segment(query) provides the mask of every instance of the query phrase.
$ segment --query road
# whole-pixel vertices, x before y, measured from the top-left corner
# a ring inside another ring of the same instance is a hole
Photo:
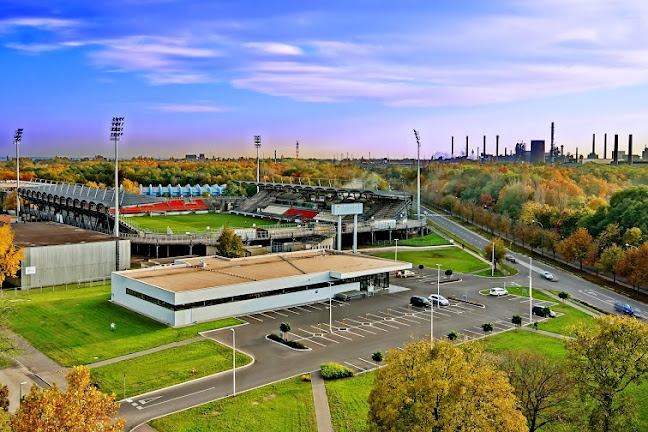
[[[539,276],[542,272],[547,271],[553,274],[557,280],[553,285],[549,285],[548,288],[568,292],[571,296],[587,302],[606,311],[615,313],[613,305],[618,301],[630,304],[635,310],[646,310],[646,305],[640,302],[594,284],[563,270],[535,261],[532,265],[533,274]],[[487,244],[489,240],[451,220],[443,214],[439,214],[428,208],[423,207],[428,213],[428,219],[442,228],[464,241],[481,249]],[[508,252],[519,262],[516,266],[519,270],[523,269],[529,269],[529,257],[518,253]],[[534,277],[534,286],[536,286],[536,278]]]
[[[236,348],[254,357],[255,361],[252,365],[238,370],[236,376],[237,393],[318,369],[321,363],[332,361],[347,365],[357,372],[376,367],[370,356],[375,351],[399,347],[411,340],[429,337],[431,316],[434,312],[434,334],[437,339],[443,337],[451,331],[457,331],[462,339],[471,340],[485,337],[481,325],[489,320],[495,324],[495,333],[513,328],[510,319],[513,314],[521,314],[528,323],[529,304],[528,299],[511,296],[498,298],[479,295],[479,290],[501,285],[501,280],[465,275],[452,275],[462,277],[462,281],[440,284],[441,295],[483,303],[484,308],[459,301],[451,301],[450,306],[425,310],[409,307],[409,298],[413,295],[427,296],[437,291],[436,270],[426,268],[422,276],[408,279],[392,279],[390,293],[381,293],[372,297],[344,302],[333,301],[331,305],[333,333],[329,332],[329,316],[328,301],[253,314],[239,317],[248,323],[236,328]],[[155,418],[229,396],[233,389],[232,372],[227,372],[124,400],[118,414],[127,419],[127,430]],[[298,352],[264,338],[268,333],[277,332],[281,321],[290,321],[292,328],[289,338],[299,340],[312,350],[304,352]],[[227,329],[205,333],[206,336],[231,347],[232,332]],[[507,278],[507,283],[524,282],[524,277]]]

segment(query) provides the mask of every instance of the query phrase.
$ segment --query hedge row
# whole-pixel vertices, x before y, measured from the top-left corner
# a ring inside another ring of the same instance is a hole
[[[328,380],[349,377],[353,377],[354,373],[351,369],[345,366],[341,365],[337,363],[332,362],[330,363],[325,363],[320,365],[321,370],[321,374],[323,378]]]

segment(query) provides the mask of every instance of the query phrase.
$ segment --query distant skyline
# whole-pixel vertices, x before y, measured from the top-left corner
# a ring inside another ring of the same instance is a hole
[[[641,153],[648,141],[648,3],[634,0],[510,0],[447,2],[387,1],[270,2],[228,1],[118,0],[112,2],[5,0],[0,5],[0,75],[3,83],[0,110],[0,156],[14,155],[13,134],[17,128],[24,128],[21,156],[112,156],[109,127],[113,115],[126,117],[120,152],[125,158],[138,155],[164,157],[203,153],[218,157],[254,156],[253,135],[262,135],[261,154],[295,156],[295,142],[300,141],[300,157],[332,157],[340,154],[358,157],[416,157],[416,144],[412,129],[420,131],[423,157],[449,155],[451,135],[455,137],[455,155],[463,151],[467,134],[473,151],[486,135],[489,153],[494,151],[495,135],[500,135],[500,151],[522,140],[544,139],[549,149],[550,123],[556,122],[556,144],[588,156],[593,133],[597,133],[597,153],[602,156],[603,134],[608,133],[608,157],[614,134],[620,135],[620,150],[626,150],[628,134],[633,134],[635,155]]]

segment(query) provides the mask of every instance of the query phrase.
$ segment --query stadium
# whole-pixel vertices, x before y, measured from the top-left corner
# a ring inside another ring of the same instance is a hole
[[[188,255],[213,255],[224,225],[231,226],[248,247],[256,251],[250,254],[270,252],[286,252],[315,248],[333,248],[333,239],[337,233],[337,216],[331,215],[331,207],[337,204],[362,203],[364,212],[358,218],[357,232],[359,244],[374,244],[408,236],[426,229],[426,221],[410,219],[409,212],[413,199],[412,195],[404,192],[371,190],[361,187],[334,187],[331,181],[314,184],[308,179],[290,179],[289,181],[239,182],[243,186],[256,187],[259,191],[250,198],[227,196],[225,188],[195,185],[142,188],[140,194],[120,190],[120,237],[131,241],[133,254],[159,258]],[[114,232],[114,189],[62,183],[36,179],[30,182],[21,183],[20,194],[25,203],[21,209],[21,217],[31,221],[53,221],[106,233]],[[341,228],[343,246],[351,244],[353,232],[352,216],[343,216]],[[217,193],[209,195],[208,187]]]

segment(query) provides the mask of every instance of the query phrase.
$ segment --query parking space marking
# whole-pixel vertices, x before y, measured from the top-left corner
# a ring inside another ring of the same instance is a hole
[[[375,367],[379,367],[379,365],[375,363],[369,361],[362,358],[358,357],[358,359]]]
[[[333,337],[334,336],[351,341],[354,339],[350,338],[349,338],[340,334],[340,332],[332,332],[327,335]]]
[[[483,333],[480,333],[466,329],[463,329],[463,331],[470,333],[475,334],[479,336],[483,336]]]
[[[300,315],[300,313],[294,311],[288,308],[287,308],[283,310],[290,312],[294,314]]]
[[[267,313],[273,313],[277,314],[281,316],[288,317],[288,315],[286,314],[281,313],[277,311],[270,311]]]
[[[387,322],[381,321],[383,322],[375,322],[371,325],[375,328],[377,328],[376,325],[384,325],[384,326],[396,329],[400,329],[400,327],[394,326],[391,325],[386,323]],[[400,324],[402,323],[397,323]]]
[[[341,342],[331,339],[330,339],[324,336],[316,336],[318,337],[322,339],[324,339],[338,344]]]
[[[360,330],[371,334],[376,335],[377,333],[367,330],[366,326],[361,326],[363,327],[354,327],[354,330],[358,331]]]
[[[258,313],[258,315],[260,315],[276,320],[276,318],[271,316],[264,313]]]
[[[378,327],[377,324],[385,324],[381,322],[372,322],[371,326],[369,326],[373,329],[378,330],[385,332],[388,332],[388,330]],[[363,329],[366,327],[362,327]]]
[[[244,317],[252,318],[253,319],[260,322],[263,322],[263,320],[255,317],[251,315],[245,315]]]
[[[306,330],[299,328],[297,328],[291,331],[296,334],[297,331],[300,331],[308,335],[307,337],[312,337],[313,332],[310,332]],[[299,335],[297,335],[303,338],[307,338],[306,337]]]
[[[321,310],[323,309],[314,306],[310,304],[308,304],[303,306],[311,308],[318,310],[322,311]]]
[[[298,309],[305,312],[312,312],[312,310],[305,309],[304,307],[299,306],[295,306],[294,309]]]
[[[367,369],[357,366],[352,363],[345,361],[344,362],[344,363],[354,368],[364,372],[364,371],[368,370]]]

